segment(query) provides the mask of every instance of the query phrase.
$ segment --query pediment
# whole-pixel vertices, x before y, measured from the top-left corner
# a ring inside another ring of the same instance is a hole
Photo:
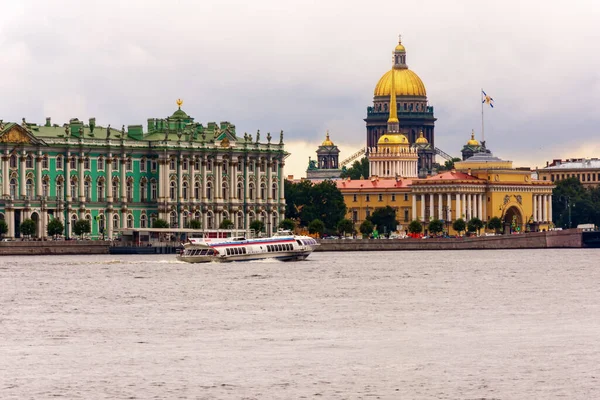
[[[12,126],[5,127],[4,131],[0,133],[0,143],[23,144],[43,144],[43,141],[37,138],[26,129],[21,126],[17,124],[12,124]]]

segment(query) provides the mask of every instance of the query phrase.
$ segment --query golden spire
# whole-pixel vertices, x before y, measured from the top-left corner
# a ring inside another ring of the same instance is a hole
[[[327,129],[326,133],[326,137],[325,141],[322,142],[321,146],[334,146],[333,142],[330,139],[329,135],[329,131]]]
[[[471,138],[467,143],[467,145],[474,146],[479,146],[479,142],[475,139],[474,129],[473,131],[472,129]]]
[[[428,144],[428,140],[424,137],[424,134],[422,130],[420,132],[420,136],[416,139],[415,143],[420,144]]]
[[[392,68],[390,100],[389,112],[388,127],[388,133],[391,133],[390,128],[390,124],[399,124],[397,113],[396,93],[395,86],[395,72]],[[395,132],[399,131],[397,129]]]
[[[183,100],[179,99],[177,99],[176,103],[179,108],[180,109],[183,103]]]

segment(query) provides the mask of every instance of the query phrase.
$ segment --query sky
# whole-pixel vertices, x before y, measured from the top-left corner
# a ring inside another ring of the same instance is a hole
[[[365,116],[379,78],[391,68],[391,55],[400,33],[407,52],[407,65],[423,79],[436,119],[435,146],[456,157],[474,129],[481,140],[481,88],[494,98],[494,109],[485,108],[485,141],[496,156],[513,161],[515,166],[542,167],[555,158],[600,157],[600,51],[600,2],[596,0],[548,1],[528,0],[495,2],[476,0],[430,1],[266,0],[245,1],[67,0],[0,0],[0,119],[43,123],[48,116],[59,125],[75,117],[85,121],[94,116],[99,126],[146,125],[147,118],[163,118],[176,111],[176,98],[185,100],[182,108],[198,122],[231,121],[240,135],[283,131],[287,151],[291,153],[286,162],[286,174],[304,177],[309,156],[316,157],[315,151],[329,129],[332,140],[341,148],[340,162],[366,145]]]

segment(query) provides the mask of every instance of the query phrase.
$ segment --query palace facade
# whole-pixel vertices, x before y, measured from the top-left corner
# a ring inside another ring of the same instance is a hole
[[[540,180],[555,182],[569,178],[576,178],[586,187],[597,187],[600,183],[600,159],[596,158],[587,159],[585,158],[572,158],[567,160],[555,159],[550,163],[547,163],[546,167],[537,170],[538,176]]]
[[[8,222],[8,237],[19,237],[19,225],[26,219],[33,219],[37,225],[36,237],[47,237],[47,224],[53,218],[59,218],[65,225],[65,236],[72,237],[74,222],[86,218],[92,225],[91,237],[112,237],[118,229],[151,227],[156,218],[165,220],[173,227],[187,227],[191,220],[199,220],[203,229],[215,229],[226,219],[232,220],[235,228],[246,230],[255,219],[262,220],[270,233],[284,217],[285,205],[283,180],[285,159],[289,154],[284,150],[283,131],[274,142],[269,132],[261,142],[260,134],[237,136],[234,125],[228,122],[202,124],[196,122],[181,109],[182,102],[178,100],[178,108],[169,118],[148,118],[146,132],[141,125],[130,125],[120,130],[97,125],[93,117],[86,123],[75,118],[63,125],[52,124],[49,117],[43,126],[23,120],[22,124],[0,122],[0,185],[2,196],[0,200],[0,218]]]

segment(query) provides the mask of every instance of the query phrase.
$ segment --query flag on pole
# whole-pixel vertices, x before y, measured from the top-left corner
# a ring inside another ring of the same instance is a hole
[[[486,94],[485,91],[482,90],[482,103],[488,104],[492,109],[494,107],[493,102],[494,102],[493,98]]]

